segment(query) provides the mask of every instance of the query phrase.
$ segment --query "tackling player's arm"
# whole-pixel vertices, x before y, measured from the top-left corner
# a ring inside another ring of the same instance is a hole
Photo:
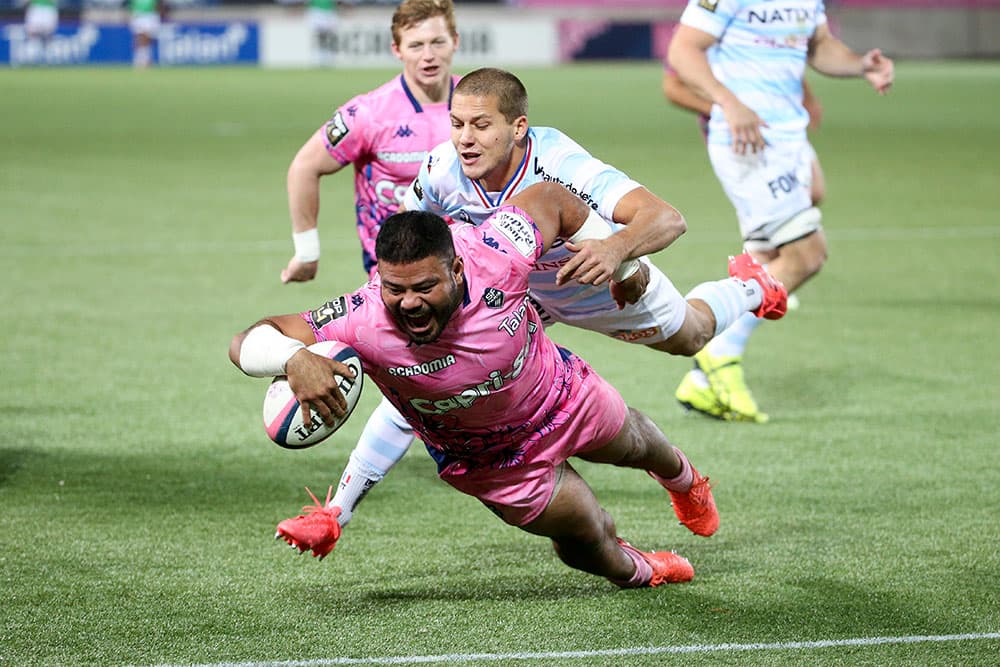
[[[561,186],[553,183],[540,183],[531,186],[509,200],[509,204],[520,207],[531,216],[543,239],[543,252],[548,250],[557,238],[568,239],[567,246],[571,248],[582,248],[606,239],[611,230],[605,221],[580,199]],[[556,282],[560,285],[572,280],[582,283],[598,285],[609,280],[611,293],[620,307],[627,303],[634,303],[640,298],[648,283],[648,269],[646,265],[634,260],[612,265],[610,269],[597,260],[594,255],[582,255],[578,251],[558,272]]]
[[[823,24],[817,27],[809,43],[808,63],[814,70],[826,75],[836,77],[865,77],[875,90],[884,95],[892,85],[894,78],[894,64],[892,60],[884,56],[879,49],[873,49],[862,55],[854,52],[831,33],[827,25]]]
[[[243,372],[254,377],[287,376],[289,385],[300,404],[318,412],[324,421],[332,425],[335,417],[341,417],[346,413],[347,403],[339,388],[336,376],[353,378],[355,373],[345,364],[311,352],[305,347],[316,342],[315,334],[307,322],[298,313],[265,318],[233,337],[229,349],[229,359]],[[308,427],[311,423],[308,410],[303,410],[303,420]]]
[[[686,231],[686,223],[679,211],[641,186],[630,191],[616,204],[613,214],[613,221],[626,227],[612,234],[606,223],[585,228],[584,234],[569,239],[566,246],[576,254],[560,271],[557,277],[557,284],[563,284],[571,279],[583,283],[599,285],[608,280],[624,285],[630,278],[634,283],[623,292],[636,298],[644,291],[649,272],[637,260],[642,256],[656,252],[666,247]],[[585,233],[588,229],[597,230],[602,227],[607,228],[596,234]],[[630,296],[628,302],[635,302]]]
[[[668,50],[668,62],[681,79],[686,84],[696,93],[720,105],[732,135],[734,152],[744,155],[748,149],[755,152],[763,149],[765,144],[760,128],[767,125],[754,111],[745,105],[725,86],[715,77],[709,64],[706,51],[716,43],[716,38],[710,34],[687,25],[681,24],[675,33]]]
[[[296,252],[280,275],[282,283],[308,281],[316,277],[319,256],[318,219],[320,200],[320,180],[323,176],[337,172],[344,166],[328,153],[324,139],[324,128],[320,128],[300,149],[289,166],[287,177],[288,202]]]

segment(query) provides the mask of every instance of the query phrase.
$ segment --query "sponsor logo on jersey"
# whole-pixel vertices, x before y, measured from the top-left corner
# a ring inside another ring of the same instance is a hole
[[[494,392],[502,389],[508,381],[516,380],[522,372],[531,346],[532,336],[530,335],[525,338],[525,343],[512,363],[510,371],[505,374],[499,370],[494,370],[488,373],[487,379],[480,383],[468,387],[454,395],[438,399],[414,398],[409,401],[410,405],[419,412],[424,414],[441,415],[456,409],[462,409],[471,407],[477,399],[487,397]],[[530,327],[528,331],[533,334],[536,327]]]
[[[391,375],[398,377],[410,377],[435,373],[455,364],[456,360],[454,355],[449,354],[443,357],[411,366],[401,367],[391,367],[387,368],[387,372]]]
[[[568,183],[558,178],[547,173],[536,157],[534,165],[534,173],[544,181],[549,182],[553,182],[564,186],[572,193],[577,196],[596,212],[598,205],[590,193],[582,191],[572,183]]]
[[[526,295],[523,303],[509,315],[503,318],[497,328],[500,331],[504,331],[511,337],[515,337],[517,331],[525,319],[529,301]],[[529,326],[528,331],[531,336],[535,333],[537,326],[529,320]]]
[[[349,130],[339,110],[326,125],[326,137],[331,147],[335,146],[348,134]]]
[[[618,330],[611,333],[610,337],[627,342],[634,342],[651,337],[659,333],[659,327],[650,327],[645,329],[635,330]]]
[[[699,0],[699,7],[711,12],[716,12],[719,0]]]
[[[310,311],[309,316],[312,323],[318,330],[336,319],[347,315],[347,302],[345,297],[341,296],[336,299],[329,301],[315,310]]]
[[[511,211],[500,211],[492,217],[492,225],[496,231],[509,240],[516,250],[526,257],[534,256],[537,247],[534,226],[525,217]]]
[[[815,14],[813,10],[807,8],[797,7],[785,7],[787,8],[748,10],[747,22],[751,25],[755,23],[768,24],[776,24],[785,23],[799,25],[811,24],[815,22]]]
[[[488,308],[495,309],[501,308],[505,299],[504,293],[499,289],[492,287],[487,287],[483,294],[483,301]]]
[[[398,152],[380,151],[375,154],[379,161],[389,163],[418,163],[422,161],[428,153],[424,151]]]
[[[393,136],[396,138],[407,138],[414,135],[416,133],[410,129],[408,125],[400,125],[397,129]]]

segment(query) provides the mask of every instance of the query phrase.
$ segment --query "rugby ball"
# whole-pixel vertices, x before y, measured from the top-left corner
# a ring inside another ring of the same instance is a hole
[[[322,341],[307,347],[309,351],[340,362],[348,366],[356,375],[353,379],[338,376],[340,389],[348,403],[346,413],[331,426],[324,423],[316,412],[311,413],[311,425],[306,428],[300,405],[293,393],[285,376],[276,377],[268,387],[263,404],[263,417],[265,429],[270,439],[280,446],[289,449],[301,449],[311,447],[326,439],[340,428],[353,411],[362,392],[363,384],[362,364],[355,350],[348,345],[335,341]]]

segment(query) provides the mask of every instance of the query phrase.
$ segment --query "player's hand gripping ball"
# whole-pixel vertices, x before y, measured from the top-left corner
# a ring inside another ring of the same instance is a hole
[[[340,362],[348,366],[355,374],[354,379],[338,376],[339,387],[346,400],[347,408],[343,417],[336,419],[332,426],[324,423],[316,411],[311,411],[311,426],[307,427],[304,423],[301,407],[290,387],[285,376],[276,377],[269,386],[263,402],[263,419],[267,434],[279,446],[291,449],[300,449],[313,446],[329,437],[345,423],[353,411],[362,393],[363,383],[362,364],[355,350],[349,346],[336,341],[322,341],[307,347],[309,351]]]

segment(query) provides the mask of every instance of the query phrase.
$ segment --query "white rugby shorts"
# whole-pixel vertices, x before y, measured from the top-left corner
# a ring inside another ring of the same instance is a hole
[[[634,304],[629,304],[620,311],[609,291],[600,309],[593,309],[593,303],[585,314],[574,313],[572,303],[564,303],[557,306],[547,307],[543,297],[533,293],[532,298],[540,307],[543,323],[559,322],[572,326],[593,331],[627,342],[645,345],[665,341],[680,329],[686,315],[687,302],[665,274],[644,257],[639,260],[648,265],[650,270],[649,284],[643,296]]]
[[[765,147],[762,153],[735,154],[730,145],[709,144],[708,149],[711,163],[721,185],[736,210],[742,238],[746,241],[752,239],[759,244],[765,244],[787,222],[811,207],[812,163],[815,153],[808,140]]]

